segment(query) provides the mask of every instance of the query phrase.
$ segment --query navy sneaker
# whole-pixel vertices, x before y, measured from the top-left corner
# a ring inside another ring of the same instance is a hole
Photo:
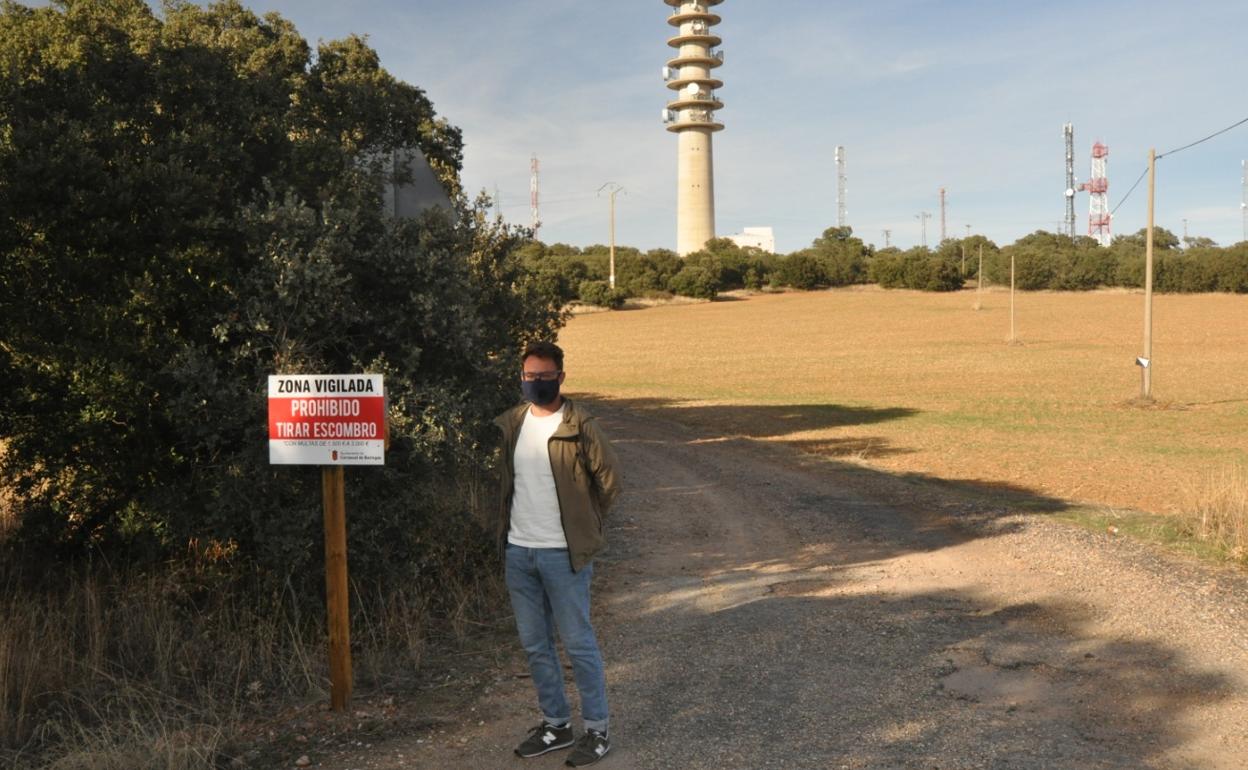
[[[603,758],[610,751],[610,744],[607,733],[592,729],[588,729],[585,733],[577,742],[572,752],[565,763],[568,767],[582,767],[594,764]]]
[[[536,757],[549,752],[573,745],[573,731],[570,722],[558,727],[544,721],[535,727],[530,729],[528,737],[514,750],[519,757],[526,758]]]

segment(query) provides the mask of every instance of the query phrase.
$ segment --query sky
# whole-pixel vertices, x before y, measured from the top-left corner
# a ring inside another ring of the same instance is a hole
[[[1003,245],[1038,229],[1058,230],[1065,215],[1064,122],[1075,125],[1076,178],[1087,180],[1093,141],[1109,144],[1109,198],[1115,234],[1137,232],[1146,222],[1147,184],[1121,199],[1147,165],[1148,151],[1166,152],[1248,118],[1248,3],[1243,0],[1104,0],[1100,2],[949,0],[727,0],[717,8],[726,63],[719,69],[722,131],[713,136],[717,235],[730,235],[750,226],[773,226],[778,253],[807,247],[837,216],[835,146],[846,147],[848,224],[867,242],[909,248],[922,240],[919,212],[928,211],[927,240],[933,246],[940,240],[939,187],[947,188],[947,236],[981,233]],[[369,0],[242,0],[256,12],[276,11],[293,22],[309,42],[364,34],[393,75],[425,90],[439,114],[464,131],[464,188],[498,195],[506,220],[529,224],[530,157],[540,158],[540,240],[584,246],[609,240],[608,182],[623,186],[616,205],[616,242],[644,249],[675,246],[676,136],[666,131],[659,117],[669,95],[660,70],[670,56],[670,7],[659,0]],[[1157,162],[1156,221],[1178,235],[1208,236],[1224,246],[1244,239],[1241,162],[1248,158],[1248,124]],[[1076,197],[1077,233],[1087,232],[1088,194]]]

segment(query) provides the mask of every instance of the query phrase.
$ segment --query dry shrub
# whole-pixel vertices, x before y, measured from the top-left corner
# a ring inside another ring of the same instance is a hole
[[[216,767],[226,740],[221,725],[205,723],[203,714],[185,714],[181,705],[158,693],[130,687],[118,681],[116,691],[102,702],[80,704],[81,709],[90,714],[90,719],[77,718],[49,723],[48,731],[59,749],[43,760],[48,770],[205,770]]]
[[[0,484],[0,545],[4,544],[11,534],[15,533],[17,529],[16,509],[13,503],[13,493],[8,484]],[[8,441],[0,438],[0,468],[4,463],[8,448]]]
[[[1196,492],[1194,509],[1189,515],[1188,526],[1192,535],[1224,551],[1235,561],[1248,564],[1248,468],[1241,464],[1236,464],[1206,474],[1203,486]]]
[[[121,577],[100,569],[39,586],[0,571],[0,767],[179,770],[215,768],[234,751],[240,726],[274,712],[275,704],[327,699],[328,685],[324,607],[317,600],[297,599],[293,588],[249,592],[239,579],[198,574],[184,566],[164,574]],[[458,549],[448,548],[430,573],[437,579],[416,580],[401,590],[353,591],[352,612],[356,689],[401,687],[415,679],[430,644],[451,648],[464,641],[470,626],[489,625],[504,596],[498,575]]]
[[[308,643],[309,630],[292,627],[282,606],[247,610],[238,598],[226,595],[201,607],[173,576],[122,579],[77,576],[53,588],[34,588],[10,577],[0,597],[0,683],[0,761],[58,768],[171,768],[211,767],[225,725],[238,720],[246,704],[242,686],[250,676],[294,687],[317,679],[302,663],[310,656],[299,654]]]

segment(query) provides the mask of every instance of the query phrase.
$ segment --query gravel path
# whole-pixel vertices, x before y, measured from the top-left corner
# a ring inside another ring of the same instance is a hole
[[[601,405],[597,408],[620,451],[628,492],[609,523],[610,550],[597,561],[596,616],[607,662],[615,747],[603,768],[846,768],[950,770],[977,768],[1147,768],[1225,770],[1248,768],[1248,577],[1162,555],[1149,547],[1028,516],[962,520],[880,501],[862,481],[874,472],[820,461],[771,444],[694,434],[678,424]],[[566,752],[522,762],[510,751],[534,719],[534,699],[517,650],[507,670],[496,672],[469,713],[418,736],[392,741],[321,766],[339,770],[407,768],[561,768]]]

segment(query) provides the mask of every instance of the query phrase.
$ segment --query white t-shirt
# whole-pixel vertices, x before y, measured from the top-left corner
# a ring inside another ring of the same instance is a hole
[[[562,526],[559,504],[549,454],[548,442],[563,419],[564,405],[552,415],[540,417],[527,410],[516,445],[513,460],[514,484],[508,541],[515,545],[532,548],[568,548]]]

